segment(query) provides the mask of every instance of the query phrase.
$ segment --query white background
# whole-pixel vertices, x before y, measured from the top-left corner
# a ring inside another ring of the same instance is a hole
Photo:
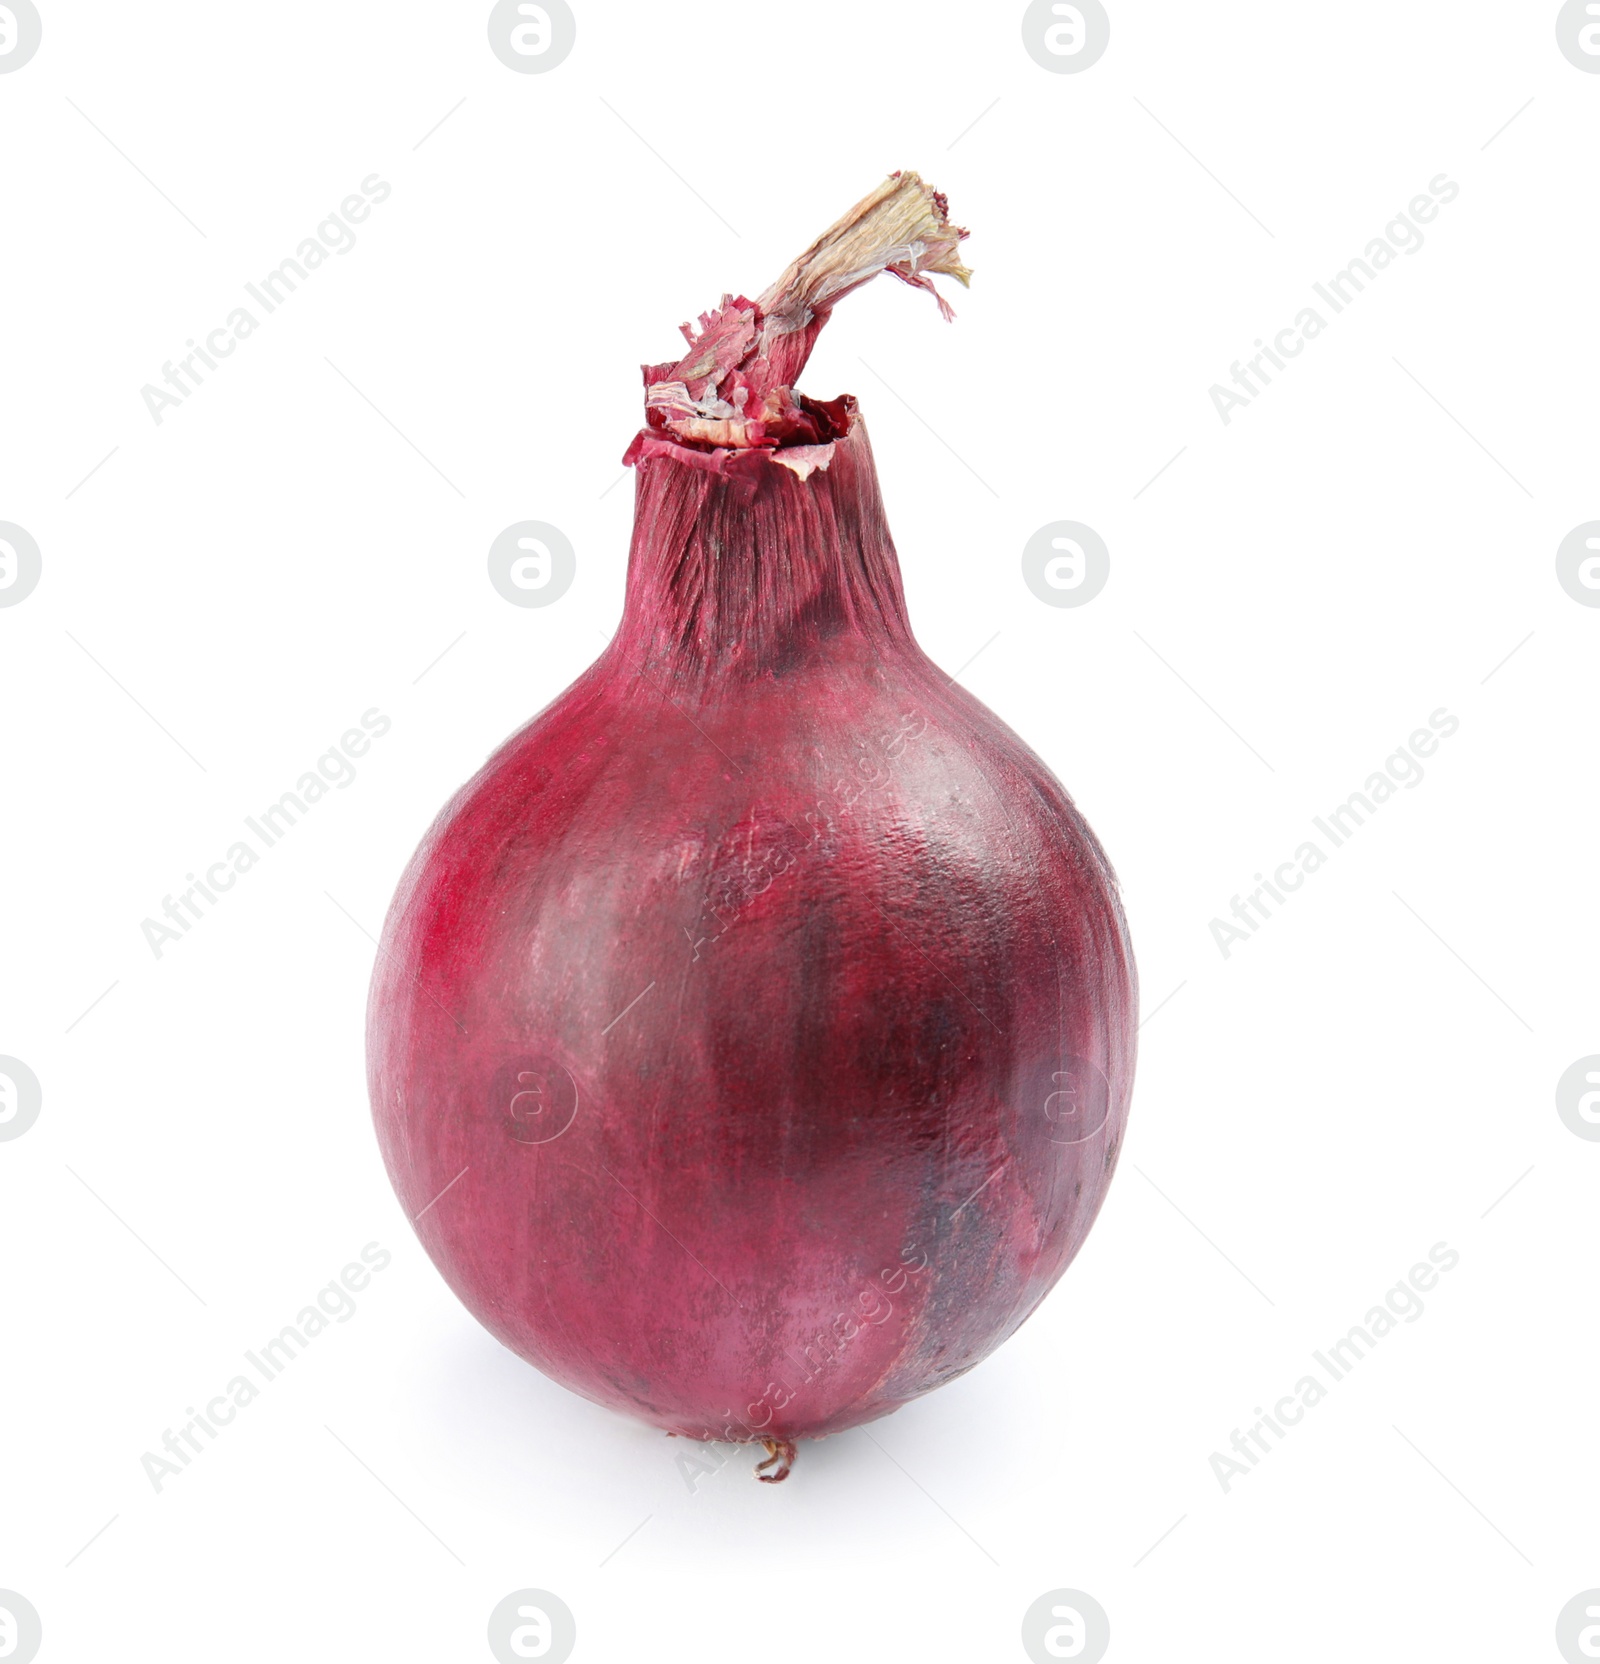
[[[1550,1659],[1557,1610],[1600,1578],[1593,1519],[1597,1148],[1561,1124],[1553,1087],[1596,1036],[1595,661],[1600,618],[1557,587],[1555,546],[1597,508],[1594,158],[1600,87],[1556,50],[1553,3],[1113,4],[1110,51],[1083,74],[1047,74],[1022,50],[1019,4],[579,5],[577,50],[550,74],[514,75],[488,51],[484,6],[42,3],[43,49],[0,85],[0,514],[39,540],[43,581],[0,620],[4,870],[0,1045],[43,1081],[41,1119],[0,1151],[4,1420],[0,1578],[43,1614],[45,1660],[487,1659],[487,1614],[512,1589],[552,1589],[575,1611],[581,1660],[1022,1660],[1021,1614],[1048,1589],[1088,1590],[1111,1616],[1111,1660]],[[1148,1014],[1125,1160],[1087,1249],[1031,1324],[977,1371],[871,1429],[807,1447],[788,1485],[757,1486],[745,1451],[691,1492],[672,1442],[551,1385],[479,1330],[423,1257],[385,1182],[365,1106],[361,1028],[372,943],[403,862],[446,795],[592,659],[619,617],[632,496],[617,460],[639,421],[638,363],[677,355],[677,326],[733,288],[755,293],[830,220],[893,168],[916,167],[949,193],[976,277],[947,328],[926,298],[885,282],[853,299],[824,336],[804,386],[861,396],[923,646],[1044,754],[1100,834],[1122,878]],[[374,1239],[395,1257],[338,1323],[158,1495],[139,1461]],[[360,767],[159,961],[139,928],[374,705],[394,722]],[[332,258],[159,427],[139,394],[374,171],[393,186],[349,253]],[[1225,960],[1208,926],[1442,706],[1461,730],[1281,912]],[[1224,427],[1207,393],[1444,171],[1460,196],[1263,396]],[[1208,1461],[1441,1240],[1461,1263],[1259,1466],[1224,1492]],[[491,538],[525,517],[558,524],[578,549],[577,581],[551,608],[515,609],[486,580]],[[1087,521],[1111,547],[1111,582],[1082,609],[1046,607],[1021,582],[1022,544],[1054,519]]]

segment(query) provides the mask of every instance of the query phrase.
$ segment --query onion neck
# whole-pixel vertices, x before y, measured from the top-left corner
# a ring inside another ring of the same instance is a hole
[[[681,458],[666,447],[638,462],[634,527],[623,620],[613,648],[636,668],[660,669],[680,683],[727,676],[742,678],[777,675],[824,657],[913,649],[894,544],[885,517],[869,440],[858,417],[847,435],[827,447],[828,461],[805,477],[767,456],[750,456],[748,466],[731,475]]]
[[[883,511],[871,449],[851,396],[819,403],[793,386],[823,325],[841,299],[885,272],[934,295],[946,317],[952,314],[930,279],[936,273],[966,284],[970,274],[958,256],[965,231],[949,222],[947,200],[912,171],[892,175],[818,237],[756,301],[730,295],[694,329],[682,326],[690,350],[679,362],[645,366],[646,423],[623,460],[637,466],[635,519],[624,620],[612,648],[639,670],[665,669],[680,684],[708,678],[778,676],[821,659],[915,649],[907,623],[897,559]]]

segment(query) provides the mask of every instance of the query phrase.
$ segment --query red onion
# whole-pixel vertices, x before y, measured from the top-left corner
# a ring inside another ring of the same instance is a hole
[[[944,200],[910,173],[894,176],[821,237],[758,302],[727,296],[677,364],[646,368],[648,424],[629,450],[638,485],[624,618],[608,650],[564,695],[505,744],[437,818],[399,886],[377,962],[369,1016],[370,1089],[378,1134],[393,1184],[427,1251],[464,1304],[506,1345],[573,1390],[678,1435],[765,1443],[772,1479],[787,1474],[796,1441],[864,1423],[967,1371],[1024,1322],[1078,1251],[1105,1195],[1122,1138],[1133,1071],[1136,977],[1113,874],[1093,834],[1037,755],[924,655],[912,638],[868,439],[852,397],[821,403],[794,392],[794,381],[836,300],[882,270],[930,290],[929,272],[967,279]]]

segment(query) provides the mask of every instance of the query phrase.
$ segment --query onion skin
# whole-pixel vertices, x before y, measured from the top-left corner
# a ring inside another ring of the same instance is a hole
[[[912,638],[866,433],[851,407],[848,430],[807,479],[759,451],[722,470],[663,441],[641,446],[625,617],[609,649],[564,695],[506,743],[440,814],[401,881],[378,956],[369,1011],[369,1075],[376,1130],[392,1182],[428,1253],[467,1308],[504,1344],[576,1393],[669,1431],[697,1438],[793,1441],[866,1423],[973,1367],[1027,1318],[1078,1251],[1104,1199],[1122,1141],[1134,1066],[1136,976],[1114,876],[1092,833],[1039,757],[923,654]]]

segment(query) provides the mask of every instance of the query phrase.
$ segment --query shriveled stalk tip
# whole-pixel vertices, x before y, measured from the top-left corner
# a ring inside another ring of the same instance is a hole
[[[827,405],[806,398],[795,386],[824,323],[840,300],[884,271],[933,295],[946,319],[954,314],[930,278],[941,274],[967,285],[971,274],[958,255],[967,231],[950,223],[947,200],[911,170],[893,174],[819,236],[756,301],[725,294],[720,308],[701,317],[699,331],[682,326],[690,351],[677,362],[645,367],[647,428],[630,448],[625,461],[636,461],[659,443],[679,443],[714,459],[708,465],[722,471],[728,454],[763,450],[805,479],[814,468],[829,466],[831,441],[849,432],[855,406],[848,395]]]
[[[757,301],[765,316],[762,341],[805,327],[817,313],[829,311],[841,298],[886,270],[909,284],[933,293],[947,318],[951,310],[925,274],[947,275],[967,287],[972,272],[959,259],[959,245],[968,232],[949,223],[947,199],[911,170],[892,175],[819,236]]]

